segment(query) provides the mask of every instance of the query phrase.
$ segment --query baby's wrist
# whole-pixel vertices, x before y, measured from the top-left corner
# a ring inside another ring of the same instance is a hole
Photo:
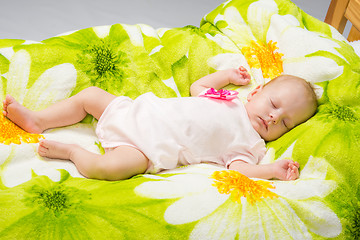
[[[233,68],[229,69],[227,71],[227,78],[229,82],[229,84],[233,84],[237,85],[237,79],[238,71],[240,70]]]
[[[271,163],[269,167],[270,167],[270,173],[273,179],[274,178],[279,179],[279,174],[277,169],[277,165],[275,163]]]

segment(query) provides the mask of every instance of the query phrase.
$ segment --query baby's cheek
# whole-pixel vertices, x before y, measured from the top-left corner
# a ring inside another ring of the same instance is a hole
[[[251,121],[252,126],[256,131],[258,134],[262,136],[263,133],[261,131],[261,127],[259,123],[255,121]]]
[[[273,128],[269,129],[269,130],[266,136],[262,138],[265,139],[267,141],[273,141],[277,139],[282,136],[285,132],[285,131],[277,126],[273,126]]]

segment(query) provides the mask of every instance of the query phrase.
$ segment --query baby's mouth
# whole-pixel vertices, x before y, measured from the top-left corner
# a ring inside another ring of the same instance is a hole
[[[263,124],[267,131],[268,129],[268,124],[265,120],[260,117],[260,121],[261,120]]]

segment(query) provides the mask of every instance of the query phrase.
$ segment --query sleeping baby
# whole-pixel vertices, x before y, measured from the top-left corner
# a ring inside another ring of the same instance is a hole
[[[192,97],[172,98],[158,98],[152,93],[146,93],[133,100],[124,96],[115,96],[97,87],[90,87],[69,98],[40,111],[31,111],[20,104],[12,96],[7,95],[3,103],[3,114],[26,131],[32,133],[41,133],[47,129],[75,124],[81,121],[89,113],[98,120],[96,133],[105,151],[103,155],[94,153],[74,144],[67,144],[43,139],[39,145],[38,151],[41,156],[50,158],[71,160],[83,176],[90,178],[112,180],[126,179],[137,174],[158,172],[165,169],[172,169],[182,165],[202,163],[211,163],[220,164],[229,169],[238,171],[246,176],[266,179],[293,180],[299,177],[299,164],[291,160],[280,160],[270,164],[258,164],[266,153],[265,141],[272,141],[313,116],[317,108],[317,102],[315,94],[309,83],[302,79],[291,75],[281,75],[264,85],[260,85],[249,93],[245,104],[235,96],[234,91],[217,90],[229,84],[244,85],[249,83],[251,77],[244,67],[237,68],[218,71],[202,78],[193,83],[190,89]]]

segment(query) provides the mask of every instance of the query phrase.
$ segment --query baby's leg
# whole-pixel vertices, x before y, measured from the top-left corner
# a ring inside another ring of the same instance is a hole
[[[26,131],[33,133],[41,133],[46,129],[71,125],[81,121],[88,113],[92,115],[97,119],[99,119],[105,109],[108,105],[116,96],[113,95],[97,87],[90,87],[69,98],[59,102],[41,111],[32,111],[26,108],[19,103],[12,97],[9,94],[3,102],[3,114]]]
[[[86,177],[95,179],[116,180],[126,179],[135,175],[144,173],[148,166],[148,160],[142,152],[132,147],[126,146],[120,146],[111,151],[107,152],[103,155],[95,154],[84,149],[77,145],[60,143],[52,141],[44,140],[40,142],[39,149],[39,154],[44,157],[64,159],[71,160],[76,166],[79,172]]]

